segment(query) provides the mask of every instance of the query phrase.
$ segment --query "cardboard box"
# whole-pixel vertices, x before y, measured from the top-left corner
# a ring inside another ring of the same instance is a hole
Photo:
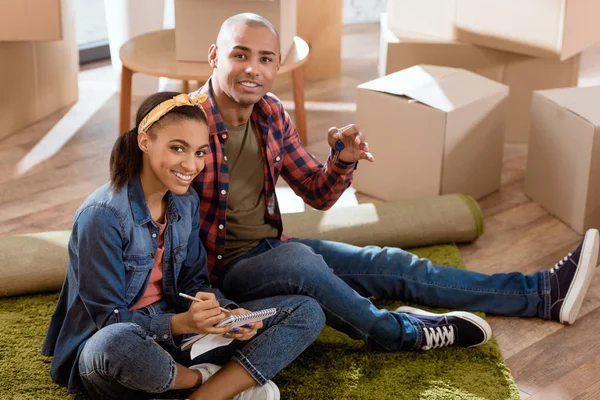
[[[581,52],[600,40],[600,25],[598,21],[600,14],[600,1],[592,0],[458,0],[456,16],[456,38],[462,41],[533,56],[545,57],[565,60]]]
[[[0,41],[48,41],[61,40],[63,37],[62,27],[63,23],[63,9],[61,0],[0,0]]]
[[[220,27],[225,20],[234,15],[247,12],[261,15],[270,21],[278,31],[280,38],[282,60],[284,60],[293,43],[293,39],[296,34],[297,18],[296,0],[175,0],[175,15],[176,59],[180,61],[199,61],[204,62],[208,61],[208,49],[216,40]]]
[[[26,127],[62,108],[71,105],[77,101],[78,95],[78,74],[79,70],[78,51],[75,36],[75,0],[62,0],[61,4],[63,20],[62,31],[64,40],[48,42],[0,42],[0,88],[0,139]]]
[[[600,13],[600,1],[596,0],[415,0],[388,0],[387,10],[389,27],[398,36],[404,36],[408,33],[451,40],[456,40],[527,55],[565,60],[577,54],[600,40],[600,25],[597,20]]]
[[[463,193],[479,198],[499,189],[502,163],[504,125],[508,87],[465,70],[444,67],[423,65],[409,68],[358,86],[357,107],[357,122],[377,156],[376,163],[362,163],[355,173],[354,186],[358,191],[386,201],[415,198],[450,193]]]
[[[425,39],[428,38],[440,38],[448,40],[456,39],[455,34],[455,19],[457,0],[387,0],[386,15],[386,23],[390,30],[397,36],[420,36]]]
[[[584,234],[587,228],[600,228],[600,115],[597,110],[600,99],[600,86],[590,87],[559,89],[534,92],[532,114],[532,132],[529,144],[525,186],[525,193],[549,212],[564,222],[579,234]]]
[[[310,50],[310,55],[303,67],[305,80],[312,80],[340,78],[341,74],[342,15],[342,0],[302,0],[297,3],[297,35],[308,43]],[[280,81],[283,77],[279,76],[276,80]]]
[[[577,86],[580,62],[580,54],[564,61],[532,57],[496,50],[462,42],[438,39],[426,39],[422,36],[407,36],[399,38],[386,27],[386,16],[382,14],[381,21],[380,51],[378,69],[380,76],[420,64],[436,65],[466,69],[509,86],[510,90],[505,139],[508,142],[517,142],[526,143],[529,138],[531,97],[534,90]]]

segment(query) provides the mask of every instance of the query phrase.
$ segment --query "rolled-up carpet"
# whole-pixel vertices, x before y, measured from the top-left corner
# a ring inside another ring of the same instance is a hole
[[[70,231],[52,231],[40,233],[0,236],[0,296],[7,296],[56,290],[61,288],[68,264],[68,253],[67,249]]]
[[[325,211],[308,210],[302,213],[283,214],[283,234],[288,237],[332,240],[362,246],[371,245],[401,247],[405,248],[447,243],[473,242],[483,233],[484,225],[482,212],[478,204],[472,197],[458,194],[440,196],[389,202],[362,204],[355,206],[335,208]]]
[[[470,197],[459,195],[446,195],[437,197],[335,208],[324,212],[311,210],[300,213],[283,215],[284,235],[289,237],[308,238],[340,241],[360,246],[369,245],[404,247],[416,247],[436,244],[468,242],[476,240],[483,232],[483,215],[476,201]],[[30,234],[0,236],[0,296],[7,296],[56,290],[61,289],[68,263],[68,243],[70,231],[55,231]]]

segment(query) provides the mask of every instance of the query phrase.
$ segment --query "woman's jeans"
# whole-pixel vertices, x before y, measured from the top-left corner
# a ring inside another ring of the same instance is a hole
[[[361,247],[329,241],[292,239],[286,242],[276,239],[267,239],[248,253],[226,265],[220,286],[226,296],[237,301],[246,301],[266,296],[297,294],[309,296],[317,300],[325,312],[328,325],[356,339],[364,340],[373,347],[386,350],[418,350],[422,335],[418,323],[412,316],[376,308],[367,297],[373,296],[378,299],[396,299],[431,306],[512,316],[550,318],[550,294],[549,273],[545,271],[529,276],[517,273],[487,275],[451,267],[435,266],[429,261],[397,248]]]
[[[137,325],[132,323],[119,323],[107,326],[96,333],[85,344],[79,359],[79,372],[88,395],[98,399],[124,399],[147,398],[149,393],[161,393],[171,389],[176,379],[176,362],[186,366],[203,363],[210,363],[223,365],[232,359],[240,364],[260,384],[264,384],[290,363],[314,341],[324,327],[325,317],[321,308],[315,300],[304,296],[287,295],[258,299],[238,304],[249,311],[275,307],[280,311],[274,316],[263,320],[263,328],[249,341],[235,340],[227,346],[219,347],[190,360],[188,350],[182,353],[179,349],[166,351]],[[148,307],[150,312],[163,313],[168,311],[165,302],[159,302]]]

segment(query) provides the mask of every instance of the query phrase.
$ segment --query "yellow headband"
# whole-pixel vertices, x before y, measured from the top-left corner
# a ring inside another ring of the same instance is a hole
[[[184,106],[195,106],[199,108],[207,119],[208,120],[206,113],[200,104],[208,98],[207,94],[198,93],[191,97],[186,94],[180,94],[168,100],[164,101],[155,107],[143,118],[138,127],[138,133],[145,132],[157,121],[163,116],[175,107]]]

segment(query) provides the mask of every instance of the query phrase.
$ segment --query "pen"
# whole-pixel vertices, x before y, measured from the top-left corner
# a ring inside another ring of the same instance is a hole
[[[179,296],[180,296],[187,299],[198,302],[203,302],[203,300],[199,299],[181,292],[180,291]],[[231,313],[231,311],[221,307],[219,307],[220,310],[226,313]]]

